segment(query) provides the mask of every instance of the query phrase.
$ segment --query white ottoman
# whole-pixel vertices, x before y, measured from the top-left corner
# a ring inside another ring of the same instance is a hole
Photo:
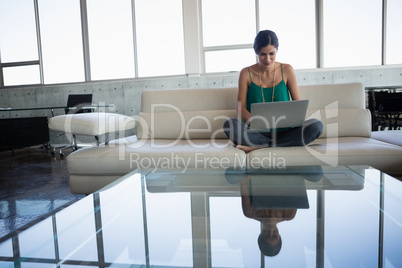
[[[60,151],[60,155],[63,156],[62,150],[71,147],[75,150],[77,147],[75,135],[94,136],[99,146],[99,137],[102,135],[106,135],[105,142],[107,144],[109,140],[109,133],[124,131],[132,129],[135,127],[135,120],[131,117],[124,115],[112,113],[82,113],[61,115],[50,118],[48,124],[49,129],[60,132],[73,134],[73,144],[63,147]]]

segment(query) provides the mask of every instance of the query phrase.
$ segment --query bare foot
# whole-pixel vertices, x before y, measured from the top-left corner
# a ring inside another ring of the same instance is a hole
[[[242,150],[246,153],[248,153],[254,150],[259,149],[261,149],[257,147],[253,147],[242,145],[238,145],[235,147]]]

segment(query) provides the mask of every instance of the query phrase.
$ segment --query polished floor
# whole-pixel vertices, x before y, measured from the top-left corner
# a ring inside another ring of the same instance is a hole
[[[65,160],[60,158],[58,155],[54,156],[47,150],[43,150],[39,148],[26,148],[12,151],[0,152],[0,241],[4,240],[16,233],[26,228],[44,218],[53,212],[57,211],[75,202],[84,197],[83,195],[75,195],[70,193],[68,181],[69,175],[67,169]],[[66,156],[71,152],[66,151]]]

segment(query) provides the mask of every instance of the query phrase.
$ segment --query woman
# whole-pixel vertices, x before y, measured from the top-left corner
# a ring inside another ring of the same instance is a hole
[[[238,112],[241,117],[241,121],[236,119],[229,119],[224,124],[224,131],[237,148],[247,152],[260,148],[273,147],[296,146],[303,146],[313,141],[321,135],[323,127],[321,121],[314,119],[306,120],[302,126],[288,129],[279,129],[269,132],[263,132],[253,131],[248,128],[248,124],[251,119],[250,108],[252,103],[298,100],[300,99],[300,95],[294,70],[291,65],[278,62],[275,61],[279,45],[278,39],[275,33],[269,30],[259,31],[254,42],[254,50],[258,57],[258,63],[245,68],[241,70],[239,78],[238,93]]]

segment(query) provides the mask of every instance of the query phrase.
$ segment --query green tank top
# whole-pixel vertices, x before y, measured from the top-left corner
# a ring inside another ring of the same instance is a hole
[[[248,68],[251,81],[251,83],[247,93],[247,97],[246,108],[250,113],[252,103],[261,103],[263,102],[263,98],[262,94],[263,91],[265,101],[267,102],[271,102],[272,100],[273,87],[269,88],[262,88],[262,92],[261,91],[261,87],[257,85],[252,81],[251,76],[250,69]],[[279,84],[275,86],[274,98],[273,102],[280,101],[290,101],[290,99],[288,89],[283,79],[283,72],[282,63],[281,65],[282,79],[280,83]]]

